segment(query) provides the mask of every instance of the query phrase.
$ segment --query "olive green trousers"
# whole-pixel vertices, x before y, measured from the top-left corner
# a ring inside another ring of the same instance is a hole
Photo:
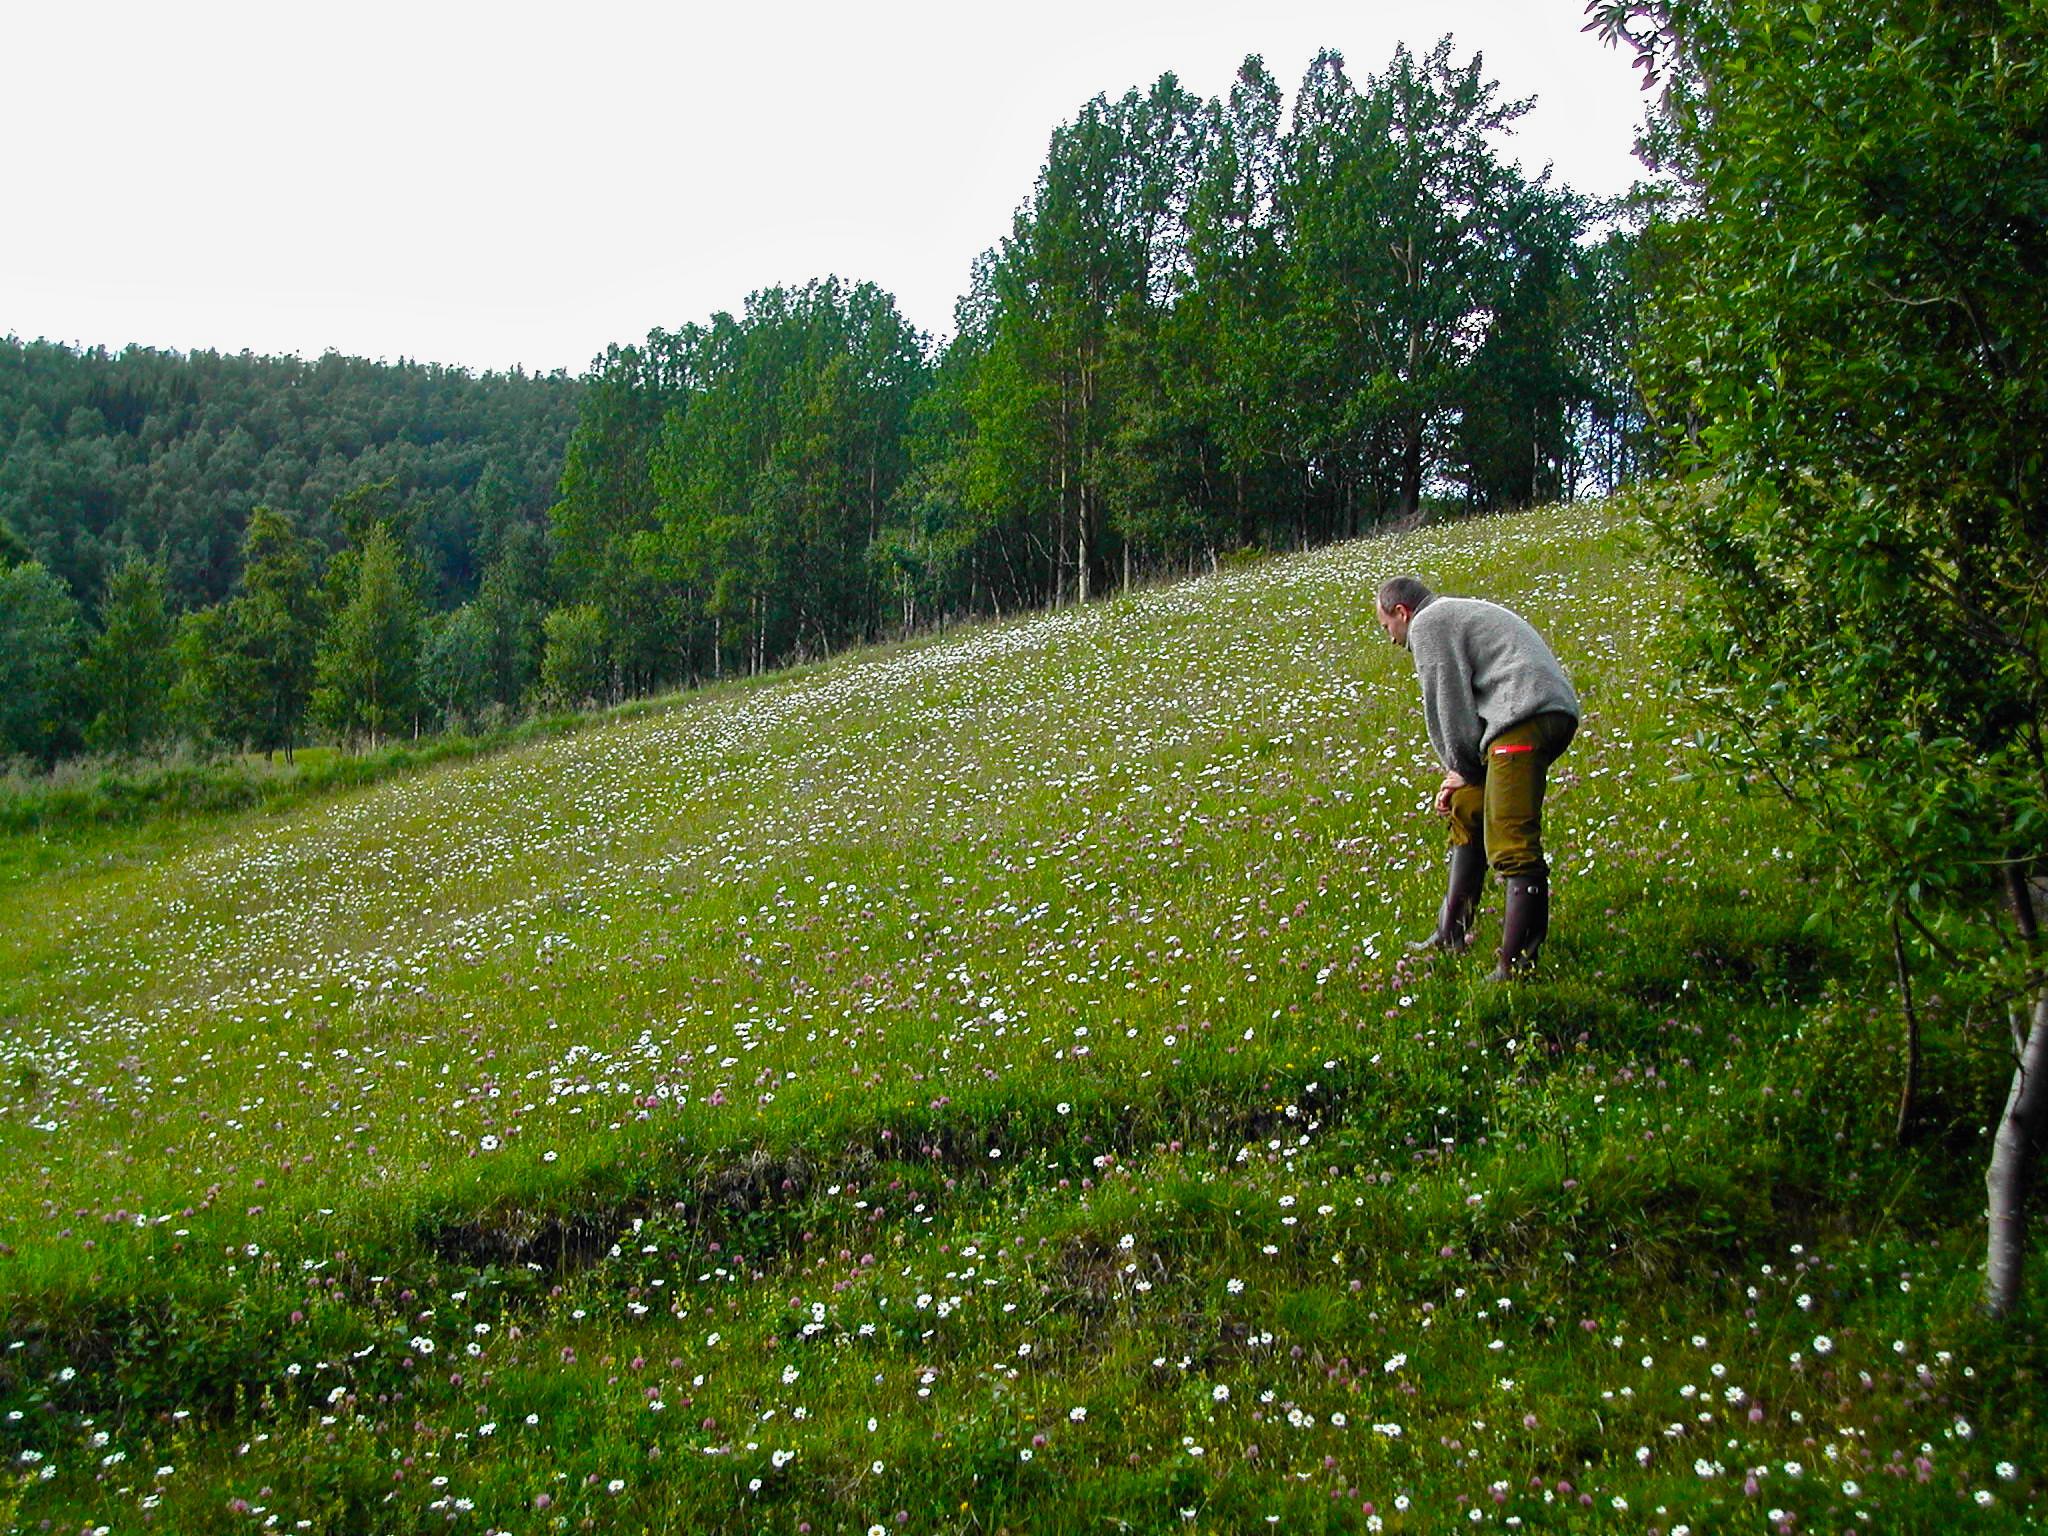
[[[1548,768],[1569,745],[1579,723],[1569,714],[1551,711],[1521,722],[1500,734],[1488,748],[1486,777],[1482,784],[1462,786],[1451,793],[1448,836],[1453,847],[1479,841],[1493,870],[1501,877],[1547,877],[1548,867],[1541,846],[1541,815]]]

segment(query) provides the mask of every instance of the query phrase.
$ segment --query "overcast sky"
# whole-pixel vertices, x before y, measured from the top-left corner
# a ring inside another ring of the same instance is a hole
[[[1317,47],[1338,48],[1356,79],[1383,68],[1399,40],[1421,51],[1448,30],[1511,95],[1539,98],[1507,147],[1516,158],[1591,193],[1623,192],[1638,171],[1629,151],[1641,104],[1628,61],[1581,33],[1583,0],[1448,0],[1405,6],[1367,0],[1032,0],[1019,4],[454,4],[36,4],[0,6],[0,166],[0,332],[86,344],[424,359],[479,368],[582,371],[604,346],[742,305],[749,290],[834,273],[889,289],[913,324],[944,335],[975,255],[1000,240],[1042,163],[1050,132],[1090,96],[1148,84],[1167,69],[1202,97],[1223,93],[1245,54],[1260,53],[1290,99]]]

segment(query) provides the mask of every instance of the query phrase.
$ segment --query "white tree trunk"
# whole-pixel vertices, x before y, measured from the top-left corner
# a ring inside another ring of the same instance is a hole
[[[2016,1068],[2008,1099],[1999,1123],[1986,1176],[1988,1231],[1985,1306],[1992,1316],[2007,1316],[2018,1299],[2026,1240],[2025,1203],[2041,1141],[2048,1128],[2048,990],[2035,1002],[2031,1026],[2023,1040],[2016,1039]]]

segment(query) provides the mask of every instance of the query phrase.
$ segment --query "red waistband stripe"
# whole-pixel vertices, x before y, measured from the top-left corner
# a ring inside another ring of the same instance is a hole
[[[1495,755],[1528,752],[1535,750],[1533,744],[1498,744],[1491,749]]]

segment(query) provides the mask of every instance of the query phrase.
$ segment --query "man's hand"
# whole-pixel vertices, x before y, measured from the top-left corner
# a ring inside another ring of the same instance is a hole
[[[1454,791],[1467,785],[1467,781],[1455,770],[1446,773],[1436,796],[1434,808],[1438,815],[1448,816],[1450,812],[1450,801]]]

